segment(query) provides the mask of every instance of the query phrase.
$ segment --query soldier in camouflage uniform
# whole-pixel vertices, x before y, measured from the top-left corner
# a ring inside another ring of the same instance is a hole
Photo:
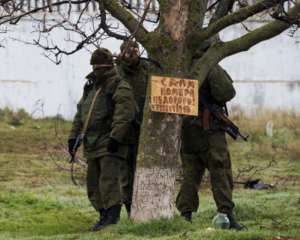
[[[144,60],[140,59],[139,45],[135,41],[129,40],[128,41],[124,41],[120,48],[121,52],[118,59],[118,70],[123,79],[129,83],[133,90],[134,97],[138,105],[139,113],[137,117],[137,121],[135,126],[136,134],[136,140],[134,145],[132,145],[131,152],[127,160],[122,162],[120,180],[122,195],[123,202],[125,206],[129,217],[130,215],[131,205],[132,199],[133,185],[136,162],[137,151],[138,147],[138,141],[140,129],[140,125],[142,121],[143,116],[143,112],[146,95],[147,84],[148,80],[148,64]]]
[[[135,118],[136,112],[136,105],[130,85],[119,77],[113,64],[113,60],[112,55],[109,50],[102,48],[98,48],[92,55],[90,63],[93,67],[93,71],[87,76],[87,82],[84,87],[83,95],[77,107],[77,112],[74,119],[73,124],[68,143],[71,156],[74,155],[74,147],[76,139],[81,132],[86,121],[88,121],[88,127],[83,141],[84,151],[84,155],[87,160],[88,165],[87,174],[87,191],[88,197],[92,205],[100,215],[99,221],[91,228],[91,231],[97,231],[110,224],[115,224],[119,221],[121,205],[121,196],[119,184],[120,168],[121,162],[128,157],[131,142],[130,137],[132,134],[132,123]],[[102,89],[96,99],[90,118],[87,116],[96,92],[100,88]]]
[[[230,77],[218,64],[210,73],[202,85],[199,92],[199,117],[184,116],[183,122],[181,139],[182,141],[181,156],[183,171],[183,181],[181,185],[179,193],[176,200],[176,205],[181,214],[187,221],[191,221],[192,216],[192,212],[196,212],[199,206],[198,190],[206,168],[209,171],[213,195],[219,213],[225,213],[230,221],[230,229],[241,230],[243,227],[235,221],[233,214],[234,204],[232,200],[233,180],[232,175],[231,162],[227,144],[224,132],[219,124],[209,113],[205,103],[210,104],[216,104],[222,107],[226,107],[226,102],[230,101],[235,95],[235,91]]]

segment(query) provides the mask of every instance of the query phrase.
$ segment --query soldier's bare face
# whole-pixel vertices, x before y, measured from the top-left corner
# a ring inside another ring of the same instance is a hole
[[[127,49],[123,56],[125,60],[130,61],[131,61],[138,58],[140,54],[139,48],[131,47],[128,49]]]

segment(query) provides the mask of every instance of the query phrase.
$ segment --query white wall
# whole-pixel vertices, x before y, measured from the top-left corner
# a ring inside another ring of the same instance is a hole
[[[44,57],[41,49],[20,43],[9,39],[5,44],[7,48],[0,48],[0,108],[7,106],[13,109],[23,108],[36,116],[52,116],[58,113],[69,119],[74,115],[76,108],[76,103],[79,99],[82,92],[82,87],[85,81],[85,77],[90,71],[89,59],[90,53],[83,50],[71,56],[65,57],[61,65],[56,65]],[[221,64],[226,68],[236,82],[237,94],[236,98],[232,101],[231,106],[238,106],[249,112],[253,111],[257,108],[292,109],[300,112],[300,69],[299,65],[300,53],[300,44],[296,44],[297,38],[291,38],[285,33],[269,41],[258,44],[247,52],[241,53],[223,60]],[[31,37],[31,22],[27,22],[17,27],[16,31],[8,33],[9,37],[17,38],[21,36],[26,39]],[[239,26],[235,26],[222,32],[222,39],[229,40],[241,34],[244,30]],[[103,46],[109,48],[114,52],[118,52],[120,42],[115,40],[105,41]],[[61,39],[66,37],[64,32],[56,32],[54,38]]]
[[[89,64],[90,52],[83,50],[71,56],[65,56],[61,64],[57,66],[43,55],[43,51],[39,48],[14,41],[10,39],[4,43],[6,47],[0,49],[0,109],[7,106],[15,110],[21,108],[23,108],[30,113],[35,112],[34,116],[38,117],[45,116],[53,116],[59,113],[68,119],[72,118],[76,110],[76,104],[82,93],[82,87],[85,82],[85,76],[92,70]],[[30,29],[30,21],[18,26],[15,32],[9,32],[9,38],[19,38],[21,35],[23,39],[30,39],[31,33],[27,30]],[[119,46],[119,41],[113,40],[109,40],[102,45],[108,48],[117,53]],[[54,38],[66,38],[65,32],[56,32]]]
[[[293,38],[289,36],[288,31],[274,38],[256,45],[248,51],[240,53],[225,59],[221,63],[230,74],[235,81],[235,86],[237,89],[237,95],[231,103],[231,106],[238,106],[242,109],[248,112],[253,112],[257,109],[266,109],[293,110],[300,113],[300,53],[299,32]],[[246,33],[245,29],[239,24],[225,30],[221,35],[223,40],[229,40],[237,38],[242,34]],[[250,29],[258,26],[260,23],[255,22],[247,23],[247,25]]]

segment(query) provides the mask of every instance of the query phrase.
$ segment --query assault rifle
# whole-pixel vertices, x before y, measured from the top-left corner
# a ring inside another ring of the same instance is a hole
[[[245,141],[247,141],[249,137],[249,135],[245,135],[241,133],[239,129],[228,117],[226,112],[223,107],[221,107],[215,104],[206,104],[207,107],[211,115],[220,123],[221,127],[221,129],[225,131],[228,134],[235,140],[239,137],[240,137]]]
[[[72,150],[72,154],[73,153],[69,162],[70,163],[74,163],[76,160],[76,154],[77,150],[80,146],[83,140],[84,136],[84,134],[80,134],[76,137],[76,141]]]
[[[71,160],[70,158],[69,162],[71,165],[70,171],[71,179],[74,184],[75,185],[77,186],[78,184],[75,178],[74,173],[74,167],[76,160],[76,154],[77,150],[80,146],[83,140],[84,136],[84,134],[80,133],[82,134],[79,134],[76,138],[76,140],[73,148],[72,151]]]

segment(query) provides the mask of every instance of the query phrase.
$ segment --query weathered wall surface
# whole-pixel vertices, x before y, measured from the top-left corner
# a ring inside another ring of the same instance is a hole
[[[39,48],[8,39],[5,43],[6,48],[0,48],[0,108],[7,107],[14,109],[23,108],[30,113],[34,113],[35,117],[49,116],[53,116],[59,113],[68,119],[72,118],[76,110],[76,104],[80,98],[82,93],[82,87],[85,82],[85,76],[92,70],[89,64],[90,52],[83,50],[69,57],[64,57],[61,65],[56,65],[43,55],[43,51]],[[16,32],[8,32],[9,38],[18,38],[21,36],[26,39],[26,36],[30,37],[31,33],[29,32],[31,21],[16,27]],[[106,41],[103,46],[109,48],[114,52],[118,51],[120,43],[115,40]],[[66,38],[66,34],[62,32],[56,32],[54,36],[55,40]],[[62,44],[65,41],[61,40]]]
[[[73,117],[76,109],[76,104],[81,94],[85,76],[90,72],[89,57],[90,53],[84,50],[72,56],[64,57],[62,64],[57,66],[44,57],[40,49],[11,40],[4,43],[6,48],[0,48],[0,109],[7,106],[13,109],[23,108],[36,116],[52,116],[58,113],[69,119]],[[256,109],[270,108],[275,109],[292,109],[300,113],[300,69],[299,65],[300,53],[300,44],[297,44],[297,38],[291,38],[285,33],[269,41],[261,43],[247,52],[241,53],[226,59],[221,63],[234,79],[237,90],[237,95],[230,105],[237,106],[248,112],[252,112]],[[31,22],[27,22],[17,28],[17,31],[8,33],[10,37],[17,38],[21,36],[31,36],[30,29]],[[245,30],[240,26],[235,26],[225,30],[222,34],[224,41],[237,37]],[[110,40],[105,42],[104,46],[109,48],[114,52],[118,52],[120,41]],[[55,39],[63,39],[66,35],[61,32],[56,32]],[[258,23],[249,23],[250,27]]]
[[[268,41],[263,42],[253,47],[249,51],[237,54],[226,59],[221,62],[224,67],[231,75],[235,81],[235,85],[237,89],[237,95],[231,103],[231,106],[238,106],[242,109],[248,112],[254,112],[258,109],[260,110],[264,108],[270,109],[289,110],[300,112],[300,69],[299,65],[300,53],[299,31],[292,39],[286,32]],[[222,40],[228,40],[236,38],[246,31],[241,25],[236,25],[222,32]],[[251,22],[246,24],[250,29],[257,26],[259,22]]]

